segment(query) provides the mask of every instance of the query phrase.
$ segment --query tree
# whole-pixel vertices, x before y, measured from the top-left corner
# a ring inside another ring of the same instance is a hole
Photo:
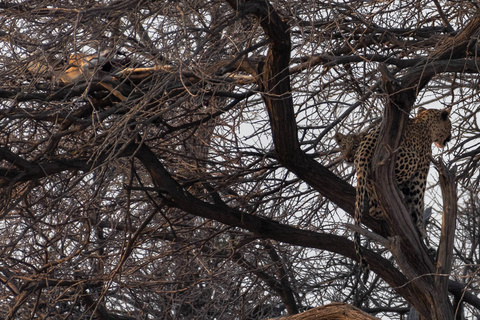
[[[478,271],[479,253],[477,204],[479,189],[476,103],[478,80],[477,42],[480,25],[477,4],[460,2],[396,2],[216,1],[84,1],[22,1],[1,3],[0,165],[1,209],[0,314],[7,319],[42,318],[157,319],[259,319],[297,313],[335,301],[346,302],[377,316],[400,320],[413,307],[425,320],[480,316]],[[394,156],[387,152],[398,148],[408,116],[420,105],[431,107],[453,106],[453,140],[431,174],[426,201],[433,211],[428,228],[429,239],[437,250],[434,258],[420,240],[393,179]],[[351,225],[355,199],[354,171],[340,160],[333,138],[334,132],[358,132],[380,122],[382,142],[387,148],[377,148],[374,169],[381,203],[389,214],[388,222],[364,217],[362,230]],[[368,240],[363,251],[371,272],[362,276],[352,239],[354,229]]]

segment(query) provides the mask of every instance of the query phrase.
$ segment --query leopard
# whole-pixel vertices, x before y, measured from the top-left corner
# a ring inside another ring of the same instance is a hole
[[[422,240],[427,241],[427,235],[423,217],[424,209],[424,197],[429,169],[432,156],[432,146],[433,142],[438,148],[444,148],[451,138],[452,125],[450,120],[451,106],[444,109],[426,109],[419,106],[416,118],[408,118],[403,138],[398,149],[393,151],[397,153],[394,172],[397,185],[403,194],[405,204],[410,213],[418,233]],[[386,220],[387,214],[379,205],[374,188],[373,181],[369,179],[372,168],[372,160],[380,130],[380,125],[373,129],[363,138],[354,154],[354,163],[357,175],[357,180],[355,210],[355,224],[360,226],[362,214],[367,212],[367,200],[368,202],[368,215],[377,220]],[[362,261],[363,257],[360,251],[359,235],[355,234],[356,251]],[[364,260],[360,263],[365,264]]]
[[[343,134],[339,132],[335,133],[334,138],[336,142],[340,148],[341,156],[342,158],[347,164],[352,165],[354,164],[354,160],[355,154],[361,142],[368,132],[364,131],[359,133]]]

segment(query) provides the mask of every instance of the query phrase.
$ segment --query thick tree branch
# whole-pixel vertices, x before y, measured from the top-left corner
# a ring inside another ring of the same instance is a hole
[[[214,205],[201,201],[187,192],[176,182],[162,165],[156,156],[146,145],[138,146],[132,144],[126,148],[126,153],[133,153],[142,163],[148,171],[158,189],[177,207],[193,215],[215,220],[231,226],[236,226],[248,230],[261,237],[301,246],[326,250],[341,254],[354,260],[358,260],[352,241],[340,236],[325,234],[302,230],[278,223],[272,220],[244,213],[224,205]],[[370,250],[365,250],[365,256],[372,270],[385,280],[403,296],[414,298],[415,291],[403,275],[387,260]]]
[[[436,277],[435,281],[438,288],[442,291],[447,292],[448,282],[448,275],[450,275],[453,258],[453,251],[457,212],[457,197],[455,177],[456,173],[454,169],[448,169],[440,158],[437,162],[437,166],[439,173],[440,184],[442,192],[443,204],[443,213],[442,228],[439,246],[437,252]]]

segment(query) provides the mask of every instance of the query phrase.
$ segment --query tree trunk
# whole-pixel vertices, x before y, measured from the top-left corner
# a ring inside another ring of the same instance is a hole
[[[453,308],[446,289],[448,277],[438,276],[439,270],[445,272],[450,269],[451,254],[446,251],[452,249],[451,240],[443,230],[442,235],[443,242],[439,249],[443,252],[438,254],[442,259],[436,269],[432,259],[429,255],[426,247],[421,240],[411,219],[410,214],[403,203],[403,199],[394,177],[394,170],[396,154],[393,150],[397,150],[400,144],[406,124],[416,96],[414,90],[402,90],[403,86],[390,77],[384,72],[385,90],[388,96],[384,119],[382,123],[377,145],[382,147],[376,149],[373,160],[373,178],[377,195],[380,203],[388,214],[387,218],[389,223],[390,233],[394,240],[390,249],[403,273],[408,277],[419,292],[418,297],[410,302],[424,319],[441,320],[453,319]],[[454,190],[443,187],[444,197],[448,199],[449,207],[455,207],[452,203],[452,199],[456,199]],[[450,225],[447,230],[453,236]]]

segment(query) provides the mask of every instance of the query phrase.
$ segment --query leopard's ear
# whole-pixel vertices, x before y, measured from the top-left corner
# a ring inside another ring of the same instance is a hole
[[[421,112],[428,110],[426,108],[422,107],[418,107],[417,114],[423,113]]]
[[[450,114],[452,110],[452,106],[449,106],[445,108],[442,110],[442,116],[444,112],[445,113],[448,115]]]
[[[443,121],[447,120],[451,111],[451,107],[448,107],[442,110],[441,111],[441,118]]]
[[[346,136],[338,132],[336,134],[335,132],[334,138],[337,143],[340,144],[343,139]]]

